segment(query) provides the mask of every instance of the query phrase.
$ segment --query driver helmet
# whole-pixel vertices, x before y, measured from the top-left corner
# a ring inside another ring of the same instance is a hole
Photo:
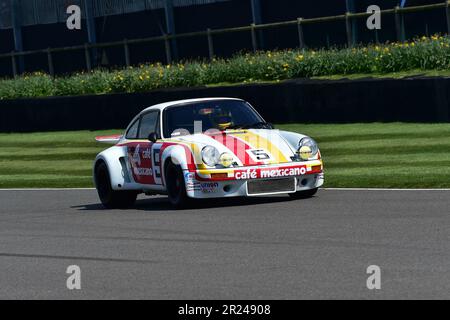
[[[230,113],[226,112],[221,109],[216,109],[214,110],[216,111],[211,114],[211,122],[214,126],[215,127],[221,130],[225,130],[229,127],[233,125],[233,121]]]

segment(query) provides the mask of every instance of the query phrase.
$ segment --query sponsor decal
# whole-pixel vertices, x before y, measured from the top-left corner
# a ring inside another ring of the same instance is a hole
[[[136,176],[153,176],[153,174],[152,169],[148,168],[139,168],[135,167],[134,169],[133,167],[133,171]]]
[[[184,175],[185,180],[186,182],[190,182],[194,180],[195,176],[195,174],[190,172],[186,172]]]
[[[308,171],[305,165],[301,167],[279,168],[257,169],[249,169],[235,172],[235,179],[238,180],[261,179],[274,178],[296,176],[300,176],[305,175]]]
[[[213,193],[217,192],[219,187],[219,183],[213,182],[200,182],[195,179],[195,174],[190,172],[186,172],[184,175],[186,183],[186,190],[189,191],[200,191],[203,193]]]
[[[147,184],[154,184],[154,180],[153,177],[154,175],[151,161],[152,157],[152,153],[151,148],[147,148],[147,144],[141,143],[143,144],[137,144],[135,147],[131,146],[128,147],[128,155],[134,180],[138,183]]]
[[[205,193],[214,193],[218,191],[219,185],[218,183],[211,182],[208,182],[204,183],[200,183],[200,187],[202,192]]]
[[[141,165],[140,151],[140,144],[138,144],[135,149],[133,154],[130,159],[130,160],[132,163],[133,164],[139,166]]]
[[[201,191],[201,188],[200,183],[196,182],[188,182],[186,186],[186,191]]]
[[[142,163],[140,154],[141,152],[141,147],[139,143],[134,150],[134,151],[130,158],[133,168],[133,173],[137,176],[153,176],[153,174],[152,169],[148,168],[144,168],[140,167]],[[147,149],[143,150],[142,153],[142,158],[145,159],[151,159],[151,150],[147,148]]]
[[[143,159],[151,159],[151,150],[152,149],[148,148],[144,150],[143,149],[142,155]]]
[[[200,185],[200,183],[196,182],[195,179],[195,174],[190,172],[186,172],[184,175],[184,176],[186,183],[186,191],[199,191],[201,190]]]
[[[258,173],[256,169],[251,170],[251,169],[246,170],[248,171],[241,171],[235,172],[235,178],[238,180],[253,179],[257,179],[258,177]]]

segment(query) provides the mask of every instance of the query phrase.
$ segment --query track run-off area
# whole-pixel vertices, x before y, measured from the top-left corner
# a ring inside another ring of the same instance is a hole
[[[164,197],[140,198],[134,209],[105,211],[99,203],[95,190],[90,189],[48,190],[0,190],[0,299],[7,299],[304,299],[319,299],[450,298],[450,190],[395,190],[331,189],[321,190],[315,198],[293,201],[287,196],[225,200],[203,203],[191,210],[174,211]],[[81,273],[81,290],[68,290],[66,284],[68,278],[67,267],[73,265],[79,266]],[[367,289],[367,268],[373,264],[381,269],[381,290]]]

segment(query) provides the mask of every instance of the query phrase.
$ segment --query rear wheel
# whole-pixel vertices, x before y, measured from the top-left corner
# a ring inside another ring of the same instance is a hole
[[[137,197],[137,192],[133,191],[117,191],[113,190],[111,186],[111,182],[109,172],[107,166],[103,161],[96,167],[95,174],[95,178],[97,191],[100,199],[104,207],[108,209],[128,208],[134,205]]]
[[[295,193],[289,194],[291,198],[295,200],[300,199],[305,199],[313,197],[318,191],[318,187],[314,189],[303,191],[299,191]]]
[[[174,207],[179,209],[184,208],[191,204],[190,198],[187,195],[183,172],[180,166],[169,162],[166,167],[165,174],[165,178],[168,195],[169,201]]]

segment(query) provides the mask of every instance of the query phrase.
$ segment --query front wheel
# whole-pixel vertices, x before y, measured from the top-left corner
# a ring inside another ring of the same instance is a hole
[[[96,167],[95,174],[95,178],[97,191],[100,199],[104,207],[108,209],[122,209],[131,207],[135,204],[137,196],[137,192],[133,191],[117,191],[113,190],[111,186],[111,182],[107,166],[103,161]]]
[[[312,189],[304,191],[299,191],[295,193],[289,194],[290,197],[295,200],[300,199],[305,199],[313,197],[318,191],[318,188],[314,188],[316,189]]]
[[[187,195],[185,183],[183,173],[183,171],[179,165],[176,165],[171,162],[170,161],[167,165],[165,172],[165,177],[168,196],[170,202],[175,208],[179,209],[188,207],[190,203],[190,199]]]

